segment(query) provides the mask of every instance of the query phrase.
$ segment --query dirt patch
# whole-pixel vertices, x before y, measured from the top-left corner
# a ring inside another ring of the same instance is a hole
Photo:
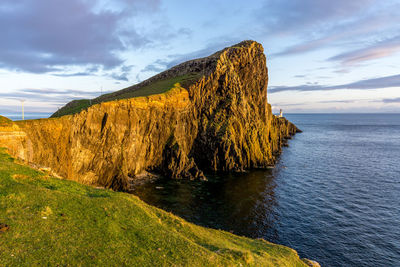
[[[13,179],[18,180],[24,180],[29,178],[29,176],[21,174],[14,174],[12,177]]]
[[[3,223],[0,223],[0,232],[7,232],[5,231],[9,230],[10,227],[7,225]]]

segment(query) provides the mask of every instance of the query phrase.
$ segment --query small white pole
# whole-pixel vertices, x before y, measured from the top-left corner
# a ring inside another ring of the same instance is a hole
[[[27,100],[21,100],[22,108],[22,120],[24,120],[24,102]]]

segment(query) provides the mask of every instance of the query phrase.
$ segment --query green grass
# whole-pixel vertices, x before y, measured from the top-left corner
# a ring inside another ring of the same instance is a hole
[[[0,222],[9,225],[10,229],[0,233],[0,266],[40,266],[45,265],[60,266],[208,266],[306,266],[294,251],[286,247],[272,244],[263,240],[255,240],[237,236],[227,232],[205,228],[189,223],[178,217],[146,204],[136,196],[125,193],[85,186],[75,182],[53,178],[46,174],[17,163],[0,148]]]
[[[173,88],[176,83],[179,83],[184,88],[200,78],[200,74],[194,73],[190,73],[184,75],[165,79],[163,80],[159,80],[144,86],[136,85],[126,88],[122,90],[107,94],[105,94],[91,101],[86,99],[80,100],[75,100],[69,103],[65,106],[60,109],[50,117],[60,117],[65,115],[69,115],[81,112],[82,110],[86,109],[92,105],[116,100],[132,98],[137,97],[147,96],[157,94],[161,94],[166,92]]]
[[[62,108],[60,109],[51,116],[52,117],[61,117],[61,116],[73,114],[81,112],[82,110],[86,109],[91,106],[91,101],[87,99],[84,99],[80,100],[76,100],[72,101]]]
[[[105,101],[102,102],[115,100],[120,99],[124,99],[136,97],[147,96],[157,94],[161,94],[166,92],[173,88],[176,83],[180,83],[183,87],[194,80],[198,79],[200,75],[194,74],[187,74],[185,75],[171,78],[162,80],[156,81],[150,84],[131,91],[128,89],[126,93],[121,94],[111,93],[103,96]]]
[[[9,119],[5,117],[1,116],[0,117],[0,126],[8,126],[12,124],[12,121]]]

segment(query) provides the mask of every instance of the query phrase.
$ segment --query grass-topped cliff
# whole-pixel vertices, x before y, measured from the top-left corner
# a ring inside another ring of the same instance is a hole
[[[134,195],[90,187],[71,181],[56,179],[45,173],[34,170],[18,163],[6,153],[4,149],[0,149],[0,266],[165,266],[307,266],[292,249],[280,245],[276,245],[260,239],[256,240],[237,236],[227,232],[197,226],[171,214],[146,204]]]
[[[78,113],[83,110],[88,108],[93,105],[105,102],[116,100],[126,99],[164,93],[173,88],[175,84],[179,83],[180,85],[185,86],[192,84],[196,80],[200,77],[200,73],[188,73],[180,76],[164,77],[159,78],[145,81],[136,85],[126,88],[122,90],[100,96],[96,98],[91,100],[87,99],[76,100],[72,101],[60,109],[50,117],[54,118],[72,114]]]
[[[125,99],[142,96],[146,96],[163,93],[173,88],[174,84],[179,83],[182,87],[187,88],[198,81],[204,76],[208,76],[214,71],[220,55],[229,48],[224,48],[226,49],[217,52],[207,57],[191,60],[180,64],[158,74],[140,83],[112,93],[102,95],[94,99],[84,99],[71,101],[52,115],[52,118],[78,113],[83,110],[88,108],[93,105],[109,101]],[[245,41],[232,47],[239,48],[245,46],[254,41]]]
[[[128,190],[132,181],[156,174],[178,179],[205,179],[204,173],[218,171],[228,171],[240,172],[253,168],[266,168],[275,163],[276,159],[287,139],[298,131],[295,125],[282,118],[275,118],[267,101],[268,73],[264,51],[262,45],[254,41],[245,41],[224,49],[207,57],[184,62],[139,84],[89,101],[93,105],[87,108],[88,100],[72,102],[59,111],[55,118],[14,122],[15,133],[9,133],[10,138],[4,140],[0,139],[0,145],[8,147],[12,155],[30,163],[51,168],[59,176],[90,185],[98,185],[117,190]],[[0,125],[0,133],[8,130]]]

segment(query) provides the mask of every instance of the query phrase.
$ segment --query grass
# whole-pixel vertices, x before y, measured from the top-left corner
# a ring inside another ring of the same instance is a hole
[[[87,99],[84,99],[80,100],[76,100],[72,101],[62,108],[60,109],[51,116],[52,117],[61,117],[61,116],[73,114],[81,112],[82,110],[86,109],[91,106],[91,101]]]
[[[183,87],[194,80],[198,79],[199,75],[191,73],[193,74],[188,74],[181,76],[174,77],[162,80],[156,81],[152,83],[134,90],[133,89],[129,90],[131,88],[124,89],[125,93],[121,94],[118,94],[118,90],[116,93],[111,93],[103,96],[105,101],[101,102],[137,97],[146,96],[157,94],[162,94],[173,88],[176,83],[178,83]]]
[[[196,73],[190,73],[184,75],[165,79],[161,80],[155,81],[147,85],[140,86],[140,84],[129,87],[119,91],[103,95],[91,101],[86,99],[80,100],[75,100],[69,103],[65,106],[52,115],[51,117],[61,117],[61,116],[74,114],[86,109],[92,105],[116,100],[132,98],[137,97],[147,96],[157,94],[161,94],[166,92],[173,88],[176,83],[179,83],[182,87],[186,87],[198,79],[200,75]]]
[[[36,266],[41,265],[60,266],[91,266],[95,265],[106,266],[306,266],[292,249],[265,241],[236,236],[227,232],[205,228],[189,223],[178,217],[146,204],[134,195],[86,186],[72,181],[57,179],[18,163],[6,153],[5,149],[0,149],[0,223],[9,225],[9,230],[0,233],[0,266]]]
[[[8,126],[12,124],[12,121],[9,119],[5,117],[1,116],[0,117],[0,126]]]

